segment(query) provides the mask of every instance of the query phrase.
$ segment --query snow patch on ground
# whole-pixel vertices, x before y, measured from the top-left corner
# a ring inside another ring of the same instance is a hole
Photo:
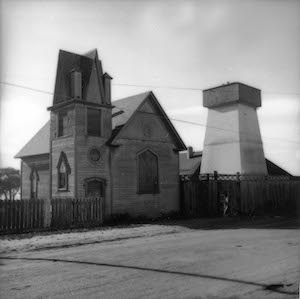
[[[157,225],[142,225],[140,226],[131,226],[123,228],[100,229],[98,230],[73,232],[65,233],[51,234],[49,235],[41,234],[27,238],[20,238],[16,237],[12,238],[1,238],[0,243],[0,254],[21,252],[54,248],[76,246],[97,243],[108,242],[131,238],[148,237],[157,235],[177,233],[185,231],[190,231],[190,229],[179,226]]]

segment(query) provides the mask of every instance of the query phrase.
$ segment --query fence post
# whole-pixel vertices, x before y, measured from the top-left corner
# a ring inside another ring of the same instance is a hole
[[[220,196],[219,191],[220,193],[220,188],[218,180],[218,172],[216,171],[214,171],[213,192],[213,202],[212,209],[213,207],[212,214],[214,216],[219,216],[220,214]]]
[[[270,191],[269,184],[268,175],[265,175],[264,178],[265,197],[265,199],[264,199],[262,204],[263,204],[262,210],[263,208],[263,213],[264,213],[268,212],[268,208],[267,208],[270,203]]]
[[[241,208],[242,196],[241,189],[240,174],[238,171],[236,175],[237,181],[237,198],[236,196],[237,203],[236,201],[237,207],[237,213],[240,214],[241,214]]]
[[[45,228],[50,227],[51,223],[52,213],[51,199],[49,196],[48,198],[44,200],[43,208],[44,210],[43,212],[44,216],[44,220],[43,227]]]

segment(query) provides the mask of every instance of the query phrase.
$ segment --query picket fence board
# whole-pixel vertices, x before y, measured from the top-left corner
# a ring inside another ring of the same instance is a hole
[[[51,201],[51,228],[61,229],[62,228],[85,227],[101,226],[103,223],[103,198],[53,198]],[[21,200],[0,200],[0,232],[25,232],[45,228],[44,222],[45,220],[45,201],[37,199],[23,199]]]
[[[252,177],[249,179],[244,175],[242,181],[235,176],[206,175],[199,178],[190,180],[185,177],[181,179],[181,184],[183,196],[182,203],[184,215],[192,217],[217,216],[222,216],[221,205],[221,195],[228,191],[230,201],[229,208],[229,213],[233,215],[236,214],[264,214],[280,211],[292,211],[299,208],[300,196],[300,180],[296,179],[279,177],[281,178],[264,176],[258,177]]]

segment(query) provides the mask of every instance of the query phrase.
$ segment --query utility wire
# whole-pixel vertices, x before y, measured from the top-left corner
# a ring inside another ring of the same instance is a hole
[[[202,91],[205,89],[198,88],[182,87],[168,86],[150,85],[141,85],[117,83],[113,83],[112,85],[114,86],[118,86],[135,87],[142,87],[151,88],[168,89],[185,90]]]
[[[168,119],[173,121],[178,122],[194,125],[202,127],[214,129],[222,131],[227,131],[235,133],[244,134],[249,134],[246,132],[240,131],[224,128],[212,126],[210,126],[196,122],[193,122],[179,119],[168,117]],[[72,99],[72,97],[71,96],[61,95],[50,92],[29,87],[11,83],[7,82],[1,82],[0,80],[0,84],[7,85],[20,88],[27,89],[29,90],[47,94],[48,95],[54,95],[62,97],[68,99]],[[265,139],[270,139],[283,142],[287,142],[296,144],[300,144],[299,142],[293,140],[289,140],[277,138],[262,136]],[[122,84],[118,84],[121,85],[128,86],[149,87],[155,88],[155,86],[149,85],[136,85]],[[122,111],[126,111],[133,112],[134,110],[129,109],[122,107],[115,106],[115,108],[119,109]],[[165,118],[159,114],[155,114],[159,117]],[[174,88],[172,87],[168,87],[165,86],[160,88]],[[191,88],[176,88],[179,89],[189,89]],[[193,90],[203,90],[199,88],[200,89],[191,89]]]
[[[114,83],[113,86],[123,86],[128,87],[157,88],[168,89],[185,90],[202,91],[206,90],[201,88],[185,87],[165,86],[155,85],[140,85],[136,84],[118,83]],[[47,94],[54,95],[54,93],[41,90],[21,85],[5,82],[0,81],[0,84],[12,86],[30,90],[39,92]],[[300,92],[276,92],[262,91],[262,93],[267,94],[271,94],[290,95],[300,95]]]

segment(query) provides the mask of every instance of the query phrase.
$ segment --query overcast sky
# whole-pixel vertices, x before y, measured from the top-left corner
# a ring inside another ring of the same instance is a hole
[[[53,93],[59,49],[81,54],[97,47],[104,70],[114,78],[112,92],[113,100],[149,90],[153,91],[170,118],[206,124],[207,111],[202,106],[202,94],[201,90],[228,82],[239,81],[262,90],[262,106],[258,113],[266,157],[292,173],[300,176],[300,1],[148,1],[54,1],[30,0],[24,1],[0,0],[1,36],[1,81]],[[19,168],[20,160],[12,158],[49,118],[47,107],[51,106],[52,95],[8,85],[1,84],[0,129],[1,154],[0,161],[1,167],[11,166]],[[203,148],[205,127],[172,121],[185,143],[199,150]],[[150,85],[155,87],[130,87],[117,84]],[[160,88],[156,86],[186,88],[190,89]]]

